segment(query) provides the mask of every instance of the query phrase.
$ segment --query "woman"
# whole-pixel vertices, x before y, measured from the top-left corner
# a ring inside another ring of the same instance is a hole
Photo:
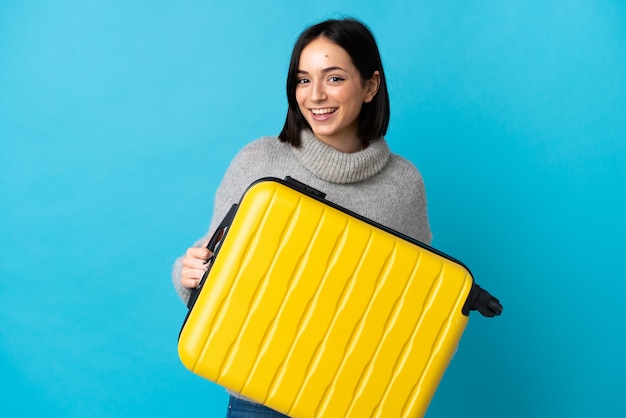
[[[265,137],[249,143],[233,159],[216,193],[213,217],[207,234],[176,261],[173,273],[174,285],[182,300],[187,301],[191,289],[197,286],[207,267],[206,261],[211,255],[204,245],[232,204],[237,202],[250,184],[261,177],[272,176],[282,178],[288,175],[325,193],[328,200],[379,223],[427,244],[432,240],[427,217],[425,190],[421,175],[412,163],[390,151],[384,138],[390,118],[388,93],[380,55],[374,38],[368,28],[360,22],[352,19],[324,21],[308,28],[300,35],[293,49],[287,79],[287,95],[289,106],[284,127],[278,137]],[[284,416],[232,392],[228,417]]]

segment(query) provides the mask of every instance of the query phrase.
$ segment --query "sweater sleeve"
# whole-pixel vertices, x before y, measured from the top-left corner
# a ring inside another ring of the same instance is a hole
[[[405,190],[409,192],[405,194],[406,201],[402,204],[409,212],[406,227],[412,233],[408,234],[421,242],[430,245],[432,241],[432,233],[430,227],[428,216],[426,192],[424,180],[418,169],[410,162],[404,158],[398,157],[401,163],[404,167],[403,173],[401,177],[406,181]]]
[[[180,256],[182,257],[177,258],[174,264],[172,272],[172,279],[174,287],[177,293],[183,302],[186,303],[188,302],[190,295],[190,290],[182,286],[181,282],[181,278],[182,262],[184,256]]]

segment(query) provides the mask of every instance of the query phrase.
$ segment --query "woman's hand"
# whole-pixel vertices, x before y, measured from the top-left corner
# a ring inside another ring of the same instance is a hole
[[[210,265],[206,262],[212,255],[211,251],[204,247],[192,247],[187,249],[186,254],[183,258],[182,262],[181,277],[181,285],[186,288],[192,289],[198,287],[203,275]]]

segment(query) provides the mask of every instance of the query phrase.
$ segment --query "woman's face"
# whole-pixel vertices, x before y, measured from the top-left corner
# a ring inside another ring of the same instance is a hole
[[[343,152],[357,152],[363,147],[357,135],[358,127],[358,118],[363,104],[371,101],[377,92],[380,81],[379,73],[375,72],[372,78],[364,82],[346,50],[324,37],[319,37],[308,44],[301,52],[298,69],[298,82],[295,95],[301,112],[309,124],[315,136],[327,144]]]

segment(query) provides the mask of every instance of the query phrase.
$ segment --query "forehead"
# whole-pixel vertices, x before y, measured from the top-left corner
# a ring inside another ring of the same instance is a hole
[[[305,46],[300,54],[299,65],[300,69],[306,70],[306,67],[315,67],[324,68],[330,66],[338,66],[348,70],[353,68],[352,59],[342,47],[324,37],[318,37]]]

